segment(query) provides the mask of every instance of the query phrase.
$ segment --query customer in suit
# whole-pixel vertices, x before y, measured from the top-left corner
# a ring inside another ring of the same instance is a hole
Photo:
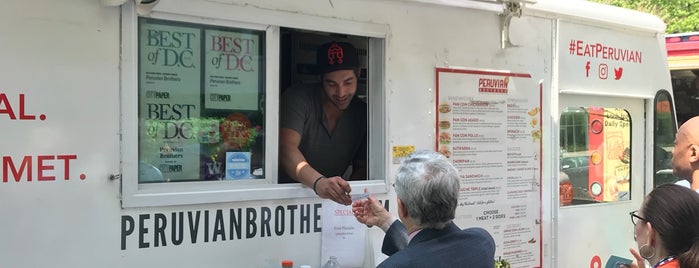
[[[462,230],[453,221],[459,197],[459,179],[457,171],[443,155],[433,151],[420,151],[411,154],[401,162],[394,184],[397,197],[397,209],[400,220],[396,220],[373,196],[353,202],[353,211],[358,221],[362,223],[381,227],[386,233],[382,247],[382,252],[390,256],[377,267],[454,267],[493,268],[494,264],[495,243],[491,235],[484,229],[475,227]]]

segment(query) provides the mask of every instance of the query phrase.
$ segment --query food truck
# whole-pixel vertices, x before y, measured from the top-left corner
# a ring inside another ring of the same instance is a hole
[[[672,146],[676,125],[662,20],[649,14],[585,1],[395,0],[119,0],[29,1],[9,0],[0,8],[0,128],[3,134],[0,143],[0,267],[280,267],[283,259],[318,268],[334,255],[343,267],[373,267],[388,257],[381,253],[382,230],[355,223],[350,209],[317,197],[312,189],[297,183],[279,183],[279,103],[281,94],[291,85],[315,82],[315,48],[327,41],[351,42],[359,50],[361,70],[356,96],[368,105],[367,179],[351,182],[353,197],[367,190],[395,215],[396,197],[392,184],[399,162],[412,151],[427,149],[441,152],[458,169],[461,181],[459,203],[454,222],[462,228],[476,226],[486,228],[496,240],[496,264],[516,267],[617,267],[631,258],[627,248],[636,246],[628,213],[638,208],[670,156],[655,151]]]

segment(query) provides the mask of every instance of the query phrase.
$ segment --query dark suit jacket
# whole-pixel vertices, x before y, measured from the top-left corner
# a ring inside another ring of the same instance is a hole
[[[458,267],[481,268],[494,268],[495,243],[494,239],[486,230],[476,227],[462,230],[453,223],[441,230],[433,229],[422,229],[407,245],[407,231],[401,221],[395,221],[387,231],[382,247],[382,252],[390,257],[380,264],[378,268],[409,267],[413,268],[426,267],[442,267],[451,268]]]

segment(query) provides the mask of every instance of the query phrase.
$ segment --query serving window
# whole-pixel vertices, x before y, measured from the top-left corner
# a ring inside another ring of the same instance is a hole
[[[560,143],[561,147],[560,172],[560,201],[561,206],[597,203],[616,202],[630,199],[631,172],[631,117],[625,109],[602,107],[568,107],[562,114],[560,120]]]
[[[131,3],[124,5],[122,28],[122,206],[130,207],[309,197],[316,197],[311,189],[298,183],[278,184],[279,99],[284,89],[294,83],[304,83],[318,78],[312,74],[315,46],[327,40],[348,40],[359,48],[362,67],[358,95],[367,105],[369,112],[369,173],[365,181],[353,182],[353,187],[368,188],[375,193],[386,192],[385,181],[384,127],[383,90],[367,90],[383,88],[383,36],[332,33],[317,29],[298,29],[293,24],[304,20],[288,13],[290,25],[271,25],[261,21],[241,22],[218,18],[199,19],[181,14],[152,12],[148,17],[137,17]],[[339,23],[350,29],[364,29],[368,26],[344,21]],[[231,17],[243,11],[231,10]],[[328,22],[318,25],[332,25]]]

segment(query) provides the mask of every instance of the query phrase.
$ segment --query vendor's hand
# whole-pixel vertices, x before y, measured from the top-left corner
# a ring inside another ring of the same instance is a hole
[[[644,258],[642,258],[640,254],[634,249],[633,248],[629,248],[630,253],[632,254],[635,259],[635,262],[631,263],[630,268],[645,268],[645,265]]]
[[[363,199],[355,201],[352,205],[352,211],[354,214],[356,219],[361,223],[372,226],[381,226],[386,225],[388,221],[390,221],[392,217],[390,213],[386,210],[376,198],[370,195],[367,199]]]
[[[330,199],[340,204],[346,205],[350,205],[352,203],[350,195],[351,189],[349,182],[338,176],[334,176],[336,177],[324,178],[319,180],[316,184],[316,191],[318,196],[322,198]]]

